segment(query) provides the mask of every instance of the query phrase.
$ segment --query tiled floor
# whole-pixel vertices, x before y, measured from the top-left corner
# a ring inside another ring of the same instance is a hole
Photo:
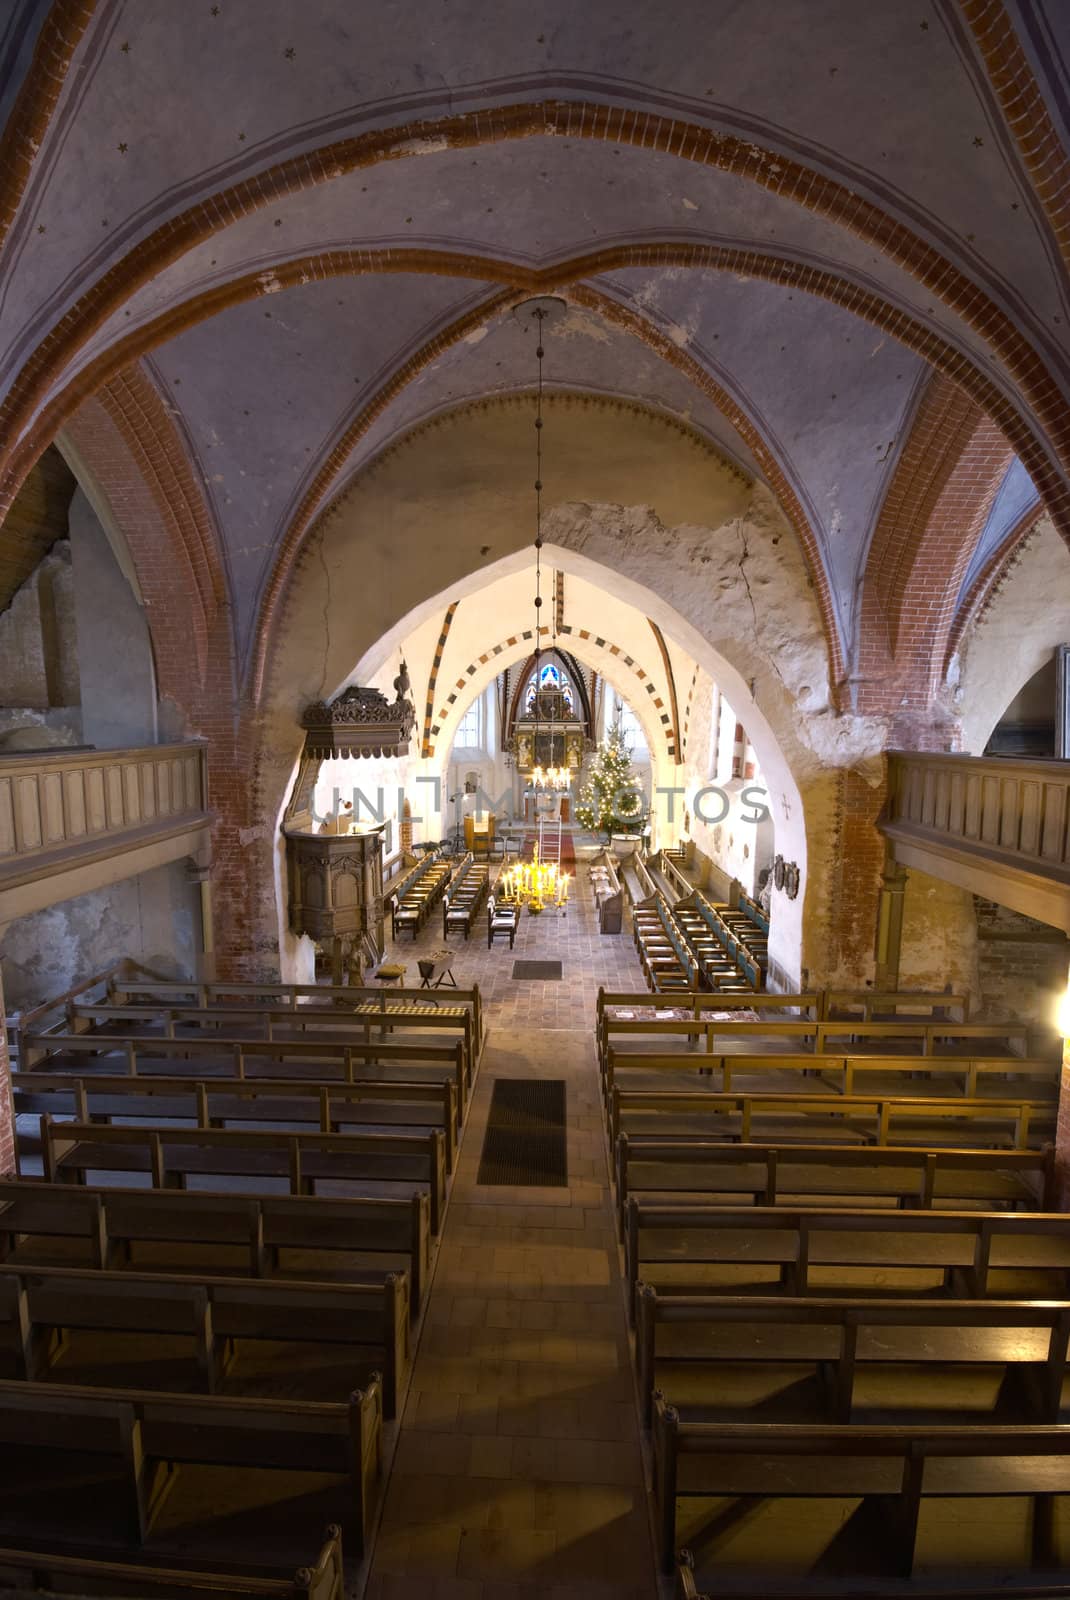
[[[579,891],[565,918],[524,916],[513,953],[502,942],[487,951],[485,933],[460,946],[455,970],[458,983],[478,982],[485,997],[489,1035],[464,1141],[366,1593],[369,1600],[508,1600],[537,1595],[555,1600],[650,1600],[656,1589],[597,1090],[592,1029],[597,986],[640,988],[643,982],[629,934],[600,937],[581,864]],[[568,1087],[568,1188],[479,1188],[475,1181],[494,1076],[563,1077]],[[562,982],[514,981],[511,964],[517,958],[562,959],[565,976]],[[408,941],[393,953],[404,961],[442,944],[440,920],[412,947]]]

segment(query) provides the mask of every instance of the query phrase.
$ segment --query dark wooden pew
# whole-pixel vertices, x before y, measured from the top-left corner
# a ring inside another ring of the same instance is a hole
[[[364,1276],[368,1268],[409,1273],[413,1317],[418,1313],[428,1281],[430,1257],[429,1199],[418,1191],[406,1200],[356,1197],[252,1196],[0,1181],[0,1238],[5,1239],[5,1259],[16,1265],[70,1264],[72,1258],[101,1269],[130,1264],[148,1248],[155,1267],[161,1257],[166,1267],[233,1274],[244,1270],[251,1276],[324,1279],[329,1269],[324,1257],[357,1257],[356,1265],[346,1267],[346,1277]],[[313,1256],[313,1270],[301,1270],[304,1256]]]
[[[747,1399],[736,1392],[739,1370],[767,1366],[783,1373],[795,1404],[799,1370],[818,1379],[818,1408],[832,1422],[849,1423],[859,1408],[868,1420],[902,1421],[901,1417],[871,1415],[890,1410],[886,1394],[865,1389],[866,1373],[896,1368],[895,1411],[934,1410],[929,1373],[936,1373],[940,1387],[939,1408],[953,1412],[977,1408],[968,1401],[956,1405],[954,1385],[958,1370],[970,1376],[982,1367],[1004,1375],[997,1398],[998,1415],[956,1416],[961,1421],[1011,1420],[1054,1424],[1064,1420],[1063,1399],[1070,1335],[1070,1301],[1034,1301],[659,1295],[651,1285],[639,1284],[636,1303],[636,1363],[646,1426],[652,1421],[654,1389],[660,1389],[682,1414],[714,1419],[710,1411],[724,1412],[723,1420],[743,1420]],[[764,1420],[799,1420],[791,1415],[775,1418],[767,1396],[762,1407]],[[917,1395],[909,1382],[916,1372],[930,1386]]]
[[[454,1084],[459,1122],[463,1122],[473,1078],[472,1060],[462,1039],[440,1046],[406,1046],[387,1041],[338,1047],[313,1041],[298,1046],[282,1042],[224,1041],[207,1038],[190,1038],[175,1042],[159,1039],[113,1040],[90,1034],[45,1037],[59,1042],[60,1049],[19,1070],[53,1074],[122,1076],[146,1079],[155,1076],[196,1080],[217,1077],[253,1081],[305,1079],[311,1084],[330,1083],[360,1084],[372,1073],[372,1080],[422,1081]]]
[[[928,1209],[953,1202],[982,1206],[1042,1210],[1050,1207],[1054,1194],[1053,1150],[1003,1150],[791,1143],[722,1144],[702,1139],[655,1140],[621,1135],[616,1146],[617,1204],[623,1211],[633,1193],[645,1200],[671,1199],[676,1192],[704,1200],[717,1194],[728,1204],[777,1205],[782,1195],[797,1204],[821,1204],[823,1200],[878,1206]]]
[[[272,1563],[271,1550],[302,1539],[303,1499],[312,1489],[317,1499],[326,1491],[351,1547],[360,1556],[365,1550],[382,1462],[382,1399],[378,1382],[353,1393],[346,1404],[174,1395],[145,1391],[3,1381],[0,1389],[0,1481],[0,1536],[68,1553],[91,1540],[98,1551],[145,1545],[166,1500],[184,1499],[184,1480],[192,1474],[193,1515],[213,1520],[223,1512],[208,1482],[219,1483],[219,1494],[240,1500],[246,1470],[285,1473],[288,1498],[276,1497],[247,1523],[242,1545],[263,1548],[267,1565]],[[241,1469],[205,1481],[198,1467]],[[186,1523],[181,1530],[184,1549],[197,1543],[197,1530]]]
[[[315,1194],[317,1183],[327,1181],[369,1182],[409,1188],[415,1183],[429,1187],[431,1233],[439,1233],[446,1195],[445,1144],[442,1132],[433,1131],[425,1135],[331,1134],[258,1130],[169,1129],[54,1122],[47,1112],[41,1120],[45,1180],[84,1182],[89,1171],[148,1173],[154,1188],[184,1188],[190,1177],[202,1176],[288,1182],[292,1195]]]
[[[262,1340],[343,1346],[356,1360],[349,1388],[364,1386],[374,1374],[381,1378],[385,1417],[393,1419],[410,1359],[410,1299],[407,1275],[393,1272],[375,1282],[330,1284],[190,1275],[0,1265],[0,1316],[19,1377],[32,1381],[44,1380],[56,1354],[53,1332],[137,1333],[144,1342],[144,1354],[152,1361],[151,1336],[183,1336],[188,1340],[199,1387],[217,1393],[233,1362],[235,1341]],[[67,1374],[60,1381],[85,1381]]]
[[[655,1401],[654,1430],[655,1476],[661,1565],[671,1573],[676,1553],[677,1500],[681,1497],[829,1499],[872,1503],[872,1527],[886,1538],[885,1569],[889,1576],[911,1577],[921,1504],[929,1497],[1014,1496],[1033,1501],[1033,1564],[1057,1565],[1051,1542],[1052,1520],[1044,1513],[1052,1495],[1070,1494],[1070,1433],[1057,1426],[927,1427],[685,1423],[660,1394]]]
[[[76,1076],[66,1073],[14,1073],[11,1085],[16,1115],[72,1115],[77,1122],[109,1122],[115,1118],[142,1118],[157,1124],[172,1120],[189,1121],[203,1128],[224,1128],[229,1121],[294,1125],[312,1123],[323,1132],[342,1131],[345,1127],[362,1124],[420,1131],[439,1128],[444,1135],[447,1173],[453,1170],[458,1138],[456,1092],[453,1082],[409,1083],[399,1080],[365,1080],[355,1084],[323,1085],[300,1079],[238,1079],[171,1077]]]
[[[1070,1213],[902,1211],[829,1207],[740,1207],[639,1202],[633,1198],[628,1204],[625,1257],[630,1301],[639,1280],[653,1284],[659,1293],[862,1294],[955,1294],[961,1297],[1070,1298]]]
[[[18,1593],[37,1591],[78,1596],[129,1597],[133,1600],[181,1600],[190,1595],[208,1595],[261,1597],[265,1600],[344,1600],[341,1530],[334,1524],[326,1530],[325,1539],[313,1565],[300,1567],[291,1577],[274,1577],[242,1572],[213,1572],[207,1568],[151,1565],[132,1556],[126,1560],[102,1560],[0,1546],[0,1585],[15,1587]]]
[[[1056,1107],[1053,1100],[984,1097],[975,1099],[889,1095],[843,1097],[831,1094],[783,1092],[713,1093],[696,1090],[622,1090],[615,1084],[609,1111],[609,1134],[614,1149],[621,1134],[637,1139],[703,1138],[775,1142],[791,1140],[861,1143],[885,1146],[956,1144],[1025,1149],[1052,1141],[1055,1131]]]

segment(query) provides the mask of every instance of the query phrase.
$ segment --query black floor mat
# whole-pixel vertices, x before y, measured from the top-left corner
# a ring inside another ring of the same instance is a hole
[[[494,1082],[477,1183],[491,1185],[563,1187],[567,1184],[566,1117],[566,1093],[564,1080],[497,1078]]]
[[[530,980],[562,980],[562,961],[538,960],[515,960],[513,966],[512,975],[513,979]]]

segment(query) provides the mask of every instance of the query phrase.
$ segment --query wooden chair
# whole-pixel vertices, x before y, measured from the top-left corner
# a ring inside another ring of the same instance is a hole
[[[492,895],[487,901],[487,944],[489,949],[496,938],[508,938],[510,950],[514,947],[519,918],[519,908],[514,905],[498,901]]]

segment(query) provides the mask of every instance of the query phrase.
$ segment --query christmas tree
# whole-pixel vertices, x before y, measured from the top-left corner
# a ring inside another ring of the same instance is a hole
[[[621,734],[619,725],[615,725],[597,749],[589,775],[580,792],[576,807],[576,815],[582,827],[589,832],[604,832],[608,838],[614,832],[634,831],[643,813],[642,797],[636,786],[628,749]]]

